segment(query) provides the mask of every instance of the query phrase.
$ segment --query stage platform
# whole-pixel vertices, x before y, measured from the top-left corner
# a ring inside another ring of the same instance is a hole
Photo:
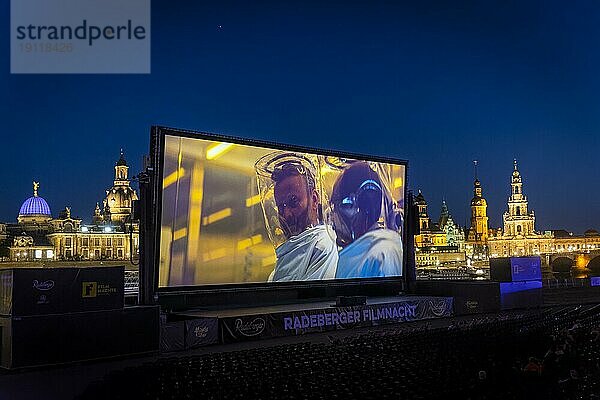
[[[316,332],[351,329],[356,328],[437,318],[449,317],[453,315],[453,297],[425,296],[407,296],[373,297],[367,298],[366,304],[349,306],[337,306],[334,299],[297,303],[250,307],[207,308],[172,313],[171,318],[178,323],[185,322],[183,337],[177,340],[185,343],[185,348],[208,344],[225,343],[289,336],[296,336]],[[180,330],[173,325],[171,334],[163,330],[163,338],[169,337],[177,338]]]

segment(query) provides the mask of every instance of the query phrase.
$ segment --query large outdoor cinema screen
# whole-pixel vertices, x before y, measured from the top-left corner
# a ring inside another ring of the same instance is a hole
[[[162,131],[162,161],[159,169],[160,213],[158,284],[159,289],[196,286],[259,283],[270,285],[276,283],[375,278],[402,277],[404,264],[403,247],[405,179],[406,166],[404,162],[379,158],[345,157],[341,153],[303,149],[206,134],[166,130]]]

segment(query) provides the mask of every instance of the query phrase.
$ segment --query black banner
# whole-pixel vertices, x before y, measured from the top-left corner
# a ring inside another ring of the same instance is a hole
[[[496,312],[500,311],[500,288],[498,282],[480,281],[455,281],[433,280],[430,281],[422,280],[417,282],[417,294],[433,296],[447,296],[453,298],[454,308],[454,314],[459,315]]]
[[[3,271],[0,277],[0,314],[16,316],[43,315],[70,312],[119,309],[124,307],[124,267],[85,267],[83,268],[19,268]]]
[[[363,305],[348,307],[333,307],[329,308],[235,317],[221,319],[221,331],[222,339],[225,343],[274,337],[301,335],[308,333],[373,326],[392,323],[397,323],[452,316],[453,302],[452,298],[440,297],[426,297],[389,303]]]
[[[176,321],[172,322],[165,322],[161,323],[160,336],[160,348],[161,352],[165,352],[182,351],[185,349],[185,321]]]
[[[62,269],[63,293],[66,311],[85,311],[119,309],[124,307],[124,267],[85,267],[83,268],[66,268]]]
[[[226,343],[260,339],[274,337],[272,330],[267,328],[267,322],[269,318],[269,314],[260,314],[261,315],[238,316],[240,317],[223,318],[219,319],[220,324],[221,342]]]

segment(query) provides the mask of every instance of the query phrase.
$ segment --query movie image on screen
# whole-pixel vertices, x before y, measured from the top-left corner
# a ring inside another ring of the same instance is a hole
[[[162,188],[158,278],[159,288],[206,285],[281,282],[321,281],[334,279],[398,277],[403,275],[403,249],[402,244],[405,183],[405,164],[387,163],[284,150],[166,134],[164,138],[164,155],[161,180]]]

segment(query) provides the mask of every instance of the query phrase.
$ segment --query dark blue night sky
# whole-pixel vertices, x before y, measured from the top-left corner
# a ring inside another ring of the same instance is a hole
[[[0,52],[5,55],[0,66],[0,119],[2,126],[0,221],[15,221],[21,202],[32,194],[31,180],[41,180],[40,194],[50,203],[54,215],[67,204],[75,214],[89,221],[95,205],[112,184],[113,166],[122,146],[135,174],[140,170],[142,155],[148,152],[150,125],[157,124],[402,158],[410,160],[409,187],[423,190],[435,219],[444,197],[456,221],[462,225],[467,221],[472,190],[474,158],[480,160],[479,177],[482,182],[492,227],[498,226],[506,206],[513,157],[518,159],[531,209],[536,211],[538,230],[563,229],[581,232],[589,228],[600,228],[600,169],[597,165],[600,146],[600,5],[595,1],[583,2],[465,1],[452,5],[424,0],[411,5],[332,2],[291,5],[286,1],[256,6],[254,2],[202,4],[154,0],[152,6],[152,73],[148,75],[9,75],[9,1],[1,1]]]

